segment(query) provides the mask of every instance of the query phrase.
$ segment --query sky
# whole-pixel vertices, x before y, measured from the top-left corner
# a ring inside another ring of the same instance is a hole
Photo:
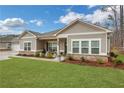
[[[31,5],[23,6],[25,5],[17,6],[2,6],[1,4],[0,9],[0,34],[19,34],[23,32],[25,30],[30,30],[42,33],[57,30],[55,29],[59,29],[67,25],[72,21],[78,18],[93,23],[99,22],[102,24],[106,21],[107,17],[110,14],[108,13],[103,13],[101,10],[101,6],[89,5],[90,6],[76,5],[67,5],[47,5]]]

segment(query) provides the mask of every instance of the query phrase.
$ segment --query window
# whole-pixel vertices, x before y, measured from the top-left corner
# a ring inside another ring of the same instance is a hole
[[[57,42],[48,42],[48,51],[52,52],[57,51]]]
[[[25,42],[24,45],[24,50],[26,51],[30,51],[31,49],[31,42]]]
[[[72,42],[72,53],[85,54],[100,54],[100,40],[98,39],[83,39],[85,40],[81,39],[77,40],[77,39],[73,41]]]
[[[95,41],[91,41],[91,54],[99,54],[99,41],[97,40]]]
[[[89,52],[89,41],[81,41],[81,53],[88,54]]]
[[[79,41],[73,41],[73,53],[79,53]]]

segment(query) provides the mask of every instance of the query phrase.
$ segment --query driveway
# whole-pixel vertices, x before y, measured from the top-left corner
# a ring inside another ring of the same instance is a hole
[[[9,59],[10,56],[14,56],[18,53],[14,51],[0,51],[0,60],[4,60]]]

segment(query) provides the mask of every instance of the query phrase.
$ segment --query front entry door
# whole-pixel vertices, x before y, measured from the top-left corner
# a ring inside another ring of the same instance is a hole
[[[67,40],[65,38],[64,48],[65,46],[64,54],[68,53],[67,52]]]

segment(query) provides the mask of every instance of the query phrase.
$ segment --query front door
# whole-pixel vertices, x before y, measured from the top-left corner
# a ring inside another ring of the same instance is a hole
[[[68,53],[67,52],[67,39],[65,39],[64,48],[65,46],[64,54]]]

